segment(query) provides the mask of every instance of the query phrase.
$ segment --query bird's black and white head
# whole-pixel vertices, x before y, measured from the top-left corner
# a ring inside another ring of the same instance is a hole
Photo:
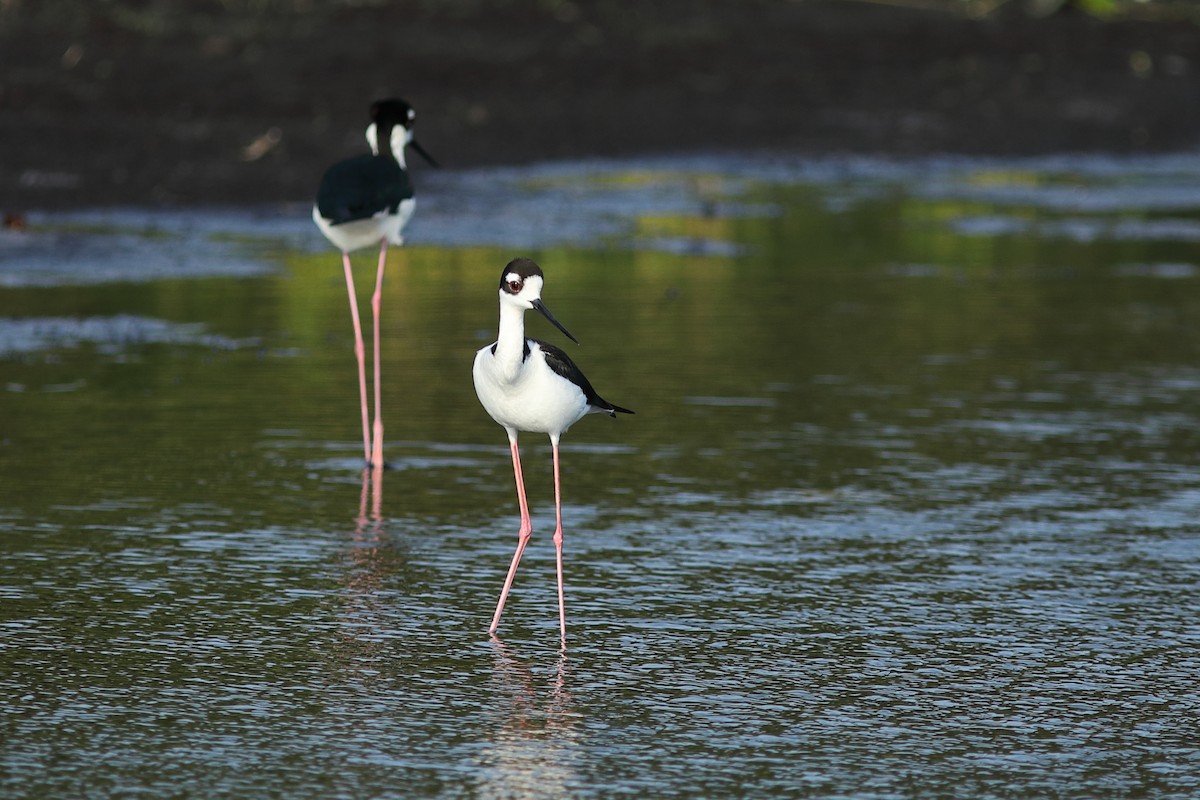
[[[515,258],[507,264],[501,274],[499,293],[501,308],[508,307],[518,309],[522,312],[534,308],[577,345],[579,341],[557,320],[541,300],[545,277],[540,267],[529,258]]]
[[[387,150],[398,163],[405,167],[405,146],[410,145],[433,166],[438,166],[436,162],[414,138],[413,131],[415,120],[415,110],[405,101],[398,98],[387,98],[373,103],[370,110],[372,121],[366,130],[366,137],[373,153],[380,154],[380,143],[386,143]]]

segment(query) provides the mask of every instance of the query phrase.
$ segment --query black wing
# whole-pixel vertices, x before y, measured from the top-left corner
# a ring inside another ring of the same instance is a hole
[[[541,340],[529,339],[541,348],[547,365],[556,373],[580,387],[588,404],[615,417],[617,412],[631,414],[636,413],[631,410],[613,404],[599,396],[586,377],[565,352],[560,348]]]
[[[413,190],[406,171],[395,161],[384,156],[362,155],[339,162],[326,171],[319,186],[316,203],[320,215],[335,225],[369,218],[384,211],[395,212],[402,201],[413,197]]]

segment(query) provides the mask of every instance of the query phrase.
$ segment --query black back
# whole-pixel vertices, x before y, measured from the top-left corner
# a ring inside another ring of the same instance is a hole
[[[392,158],[382,155],[360,155],[336,163],[325,172],[318,189],[316,204],[320,215],[335,225],[368,218],[385,211],[395,213],[402,201],[413,197],[414,193],[406,171]]]
[[[636,412],[613,404],[600,397],[582,372],[562,349],[554,345],[538,339],[529,339],[540,346],[547,364],[554,372],[580,387],[588,404],[605,412],[611,416],[615,417],[617,412],[631,414]],[[528,343],[525,352],[525,358],[530,353]]]

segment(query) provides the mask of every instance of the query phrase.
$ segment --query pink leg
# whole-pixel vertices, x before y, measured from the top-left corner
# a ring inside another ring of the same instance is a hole
[[[498,627],[499,622],[506,599],[514,579],[516,570],[528,541],[531,537],[532,525],[526,497],[517,441],[515,436],[510,436],[510,446],[521,517],[520,527],[518,535],[519,540],[488,632],[494,634]]]
[[[359,512],[356,521],[356,534],[361,534],[365,529],[368,521],[367,512],[368,504],[369,472],[369,468],[364,467],[361,477],[362,481],[360,496]]]
[[[559,459],[559,437],[551,435],[552,445],[556,515],[556,530],[553,537],[556,548],[556,558],[558,599],[560,618],[560,637],[565,646],[566,634],[564,586],[563,571],[563,538]]]
[[[382,521],[382,496],[383,464],[381,460],[371,468],[371,519],[377,524]]]
[[[387,250],[387,240],[383,239],[381,246],[375,289],[372,299],[374,330],[374,392],[375,414],[373,430],[374,447],[370,459],[372,466],[382,466],[383,428],[381,416],[381,360],[380,343],[381,337],[380,318],[382,287]]]
[[[349,254],[344,252],[343,261],[355,336],[355,354],[357,359],[362,420],[364,449],[364,457],[369,464],[371,457],[368,418],[367,394],[365,372],[365,354],[357,302]]]

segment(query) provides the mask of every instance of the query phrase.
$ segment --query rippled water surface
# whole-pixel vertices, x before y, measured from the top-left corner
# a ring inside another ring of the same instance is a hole
[[[819,162],[761,157],[591,163],[418,176],[420,203],[406,248],[391,252],[383,308],[387,472],[363,475],[349,317],[338,259],[310,225],[306,208],[30,215],[28,231],[0,233],[0,795],[15,797],[1030,797],[1197,797],[1200,787],[1200,241],[1200,156],[1131,160]],[[569,642],[559,649],[554,590],[550,458],[544,436],[522,437],[535,533],[496,640],[485,632],[516,539],[517,511],[504,432],[478,407],[469,378],[473,352],[494,338],[499,267],[516,254],[533,256],[547,271],[546,302],[583,344],[577,348],[532,316],[529,333],[566,345],[603,395],[638,414],[581,421],[563,440]],[[360,300],[369,294],[373,256],[358,255]]]

